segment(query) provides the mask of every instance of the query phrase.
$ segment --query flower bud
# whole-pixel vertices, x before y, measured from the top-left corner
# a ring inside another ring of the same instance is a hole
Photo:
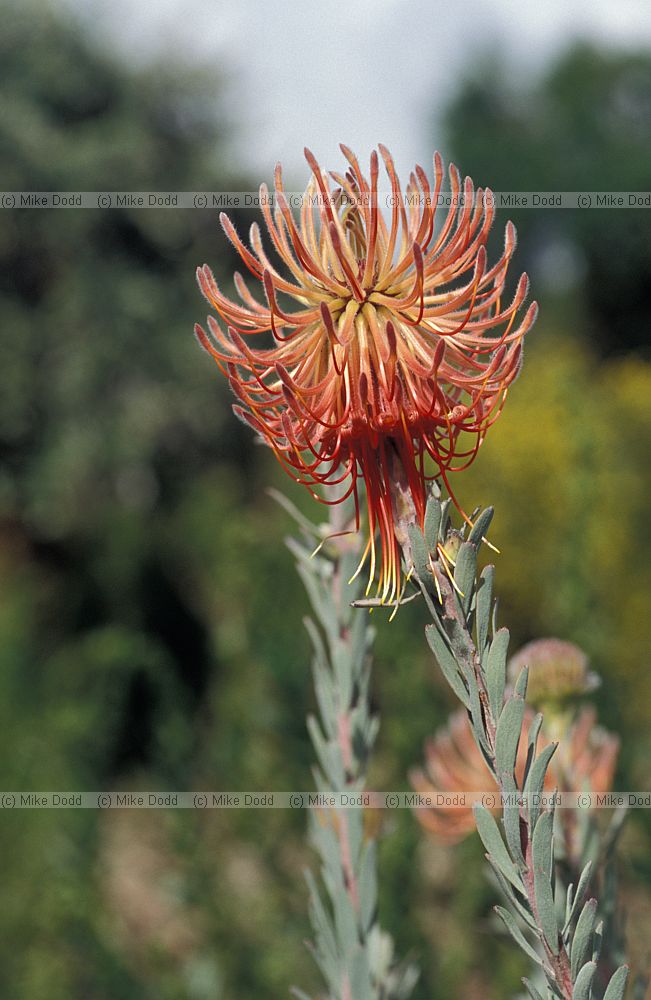
[[[588,669],[588,658],[580,648],[569,642],[554,638],[548,638],[533,641],[524,646],[509,662],[509,675],[513,683],[523,667],[528,665],[529,675],[527,694],[527,701],[536,706],[544,704],[560,704],[594,690],[600,683],[598,676]]]

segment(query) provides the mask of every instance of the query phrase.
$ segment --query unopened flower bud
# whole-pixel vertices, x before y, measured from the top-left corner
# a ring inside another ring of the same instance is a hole
[[[588,669],[588,658],[580,648],[569,642],[554,638],[547,638],[533,641],[524,646],[511,660],[509,666],[510,679],[514,682],[524,665],[529,667],[529,677],[527,693],[528,702],[535,705],[561,703],[594,690],[599,684],[599,677]]]

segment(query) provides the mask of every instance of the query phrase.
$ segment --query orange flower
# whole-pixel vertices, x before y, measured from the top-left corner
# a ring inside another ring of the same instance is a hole
[[[428,479],[440,478],[449,487],[447,474],[472,462],[489,426],[494,422],[521,364],[521,341],[535,320],[535,304],[516,322],[529,282],[522,274],[511,303],[501,304],[508,266],[516,244],[515,229],[507,224],[504,253],[492,267],[487,264],[486,243],[494,215],[493,198],[450,166],[450,206],[441,225],[435,228],[435,215],[444,177],[442,158],[435,154],[433,190],[422,167],[416,167],[403,196],[389,151],[378,147],[390,182],[389,217],[381,215],[378,153],[370,155],[370,181],[365,178],[352,151],[341,147],[350,167],[344,175],[323,173],[309,150],[305,154],[313,173],[295,220],[283,190],[281,167],[276,167],[274,196],[261,186],[261,205],[270,240],[281,262],[280,271],[268,259],[257,224],[251,227],[249,250],[226,215],[220,216],[225,232],[265,294],[259,302],[238,272],[234,281],[240,303],[225,297],[207,266],[197,269],[200,289],[227,326],[226,332],[209,316],[208,333],[196,326],[199,342],[214,357],[241,402],[233,408],[273,450],[285,470],[327,504],[354,495],[359,528],[359,480],[365,481],[369,533],[364,558],[370,553],[370,584],[379,569],[378,597],[391,601],[400,593],[400,548],[395,536],[392,486],[398,461],[422,524]],[[315,490],[343,484],[336,499],[326,499]],[[271,333],[273,346],[257,347],[252,342]],[[427,456],[433,460],[432,476],[426,470]]]
[[[451,716],[446,727],[442,728],[426,744],[424,770],[414,769],[409,776],[412,787],[419,793],[441,803],[430,808],[417,810],[417,816],[422,825],[440,841],[449,844],[458,843],[476,828],[471,805],[464,806],[453,803],[455,793],[496,793],[495,782],[474,739],[466,712],[460,709]],[[558,788],[562,792],[578,793],[585,791],[601,794],[611,790],[619,747],[618,738],[596,725],[596,712],[591,705],[581,709],[559,746],[545,777],[544,787],[548,791]],[[518,787],[522,787],[527,751],[526,739],[520,738],[515,770]],[[561,820],[572,821],[571,810],[561,810]],[[525,732],[534,716],[528,708],[524,726]],[[545,742],[544,727],[540,737]]]

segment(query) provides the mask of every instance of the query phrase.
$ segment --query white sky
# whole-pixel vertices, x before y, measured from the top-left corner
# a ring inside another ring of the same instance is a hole
[[[308,144],[326,169],[342,166],[337,143],[346,141],[364,160],[379,140],[390,148],[403,174],[417,161],[430,168],[433,141],[431,115],[454,88],[455,81],[489,45],[523,73],[539,71],[553,54],[578,36],[629,46],[651,46],[651,5],[645,0],[497,0],[466,0],[462,3],[421,0],[280,0],[139,0],[57,0],[79,10],[133,59],[145,59],[162,51],[189,61],[209,62],[221,66],[231,78],[229,108],[238,125],[237,155],[250,174],[271,182],[274,164],[281,159],[289,182],[302,189],[309,173],[302,159],[303,146]]]

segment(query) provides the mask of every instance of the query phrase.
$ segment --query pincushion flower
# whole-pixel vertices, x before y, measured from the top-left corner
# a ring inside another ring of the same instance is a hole
[[[403,195],[389,151],[379,146],[390,187],[390,197],[380,197],[378,153],[371,153],[369,180],[363,174],[354,153],[341,146],[350,168],[344,174],[323,172],[308,149],[305,153],[312,175],[296,219],[285,195],[280,165],[276,168],[274,197],[261,185],[260,201],[269,237],[280,263],[277,268],[267,256],[258,225],[251,226],[249,249],[227,216],[220,216],[224,230],[259,287],[256,296],[238,272],[234,279],[239,303],[223,294],[208,266],[197,269],[201,291],[226,326],[208,317],[208,331],[195,327],[200,343],[216,360],[239,400],[234,409],[273,450],[282,467],[323,502],[335,503],[353,494],[360,528],[360,482],[365,488],[369,535],[363,559],[370,555],[369,587],[377,576],[379,598],[389,602],[401,594],[400,547],[396,538],[392,486],[398,464],[422,525],[429,479],[440,479],[449,490],[448,474],[470,464],[520,368],[522,339],[535,320],[535,302],[521,315],[528,288],[527,275],[521,275],[511,302],[503,302],[508,267],[516,245],[514,226],[507,224],[503,254],[489,267],[485,245],[494,217],[493,197],[449,166],[450,196],[442,194],[444,167],[439,153],[434,156],[434,185],[417,165]],[[449,197],[449,207],[438,227],[435,218],[439,197]],[[327,498],[327,487],[337,487],[337,499]]]

